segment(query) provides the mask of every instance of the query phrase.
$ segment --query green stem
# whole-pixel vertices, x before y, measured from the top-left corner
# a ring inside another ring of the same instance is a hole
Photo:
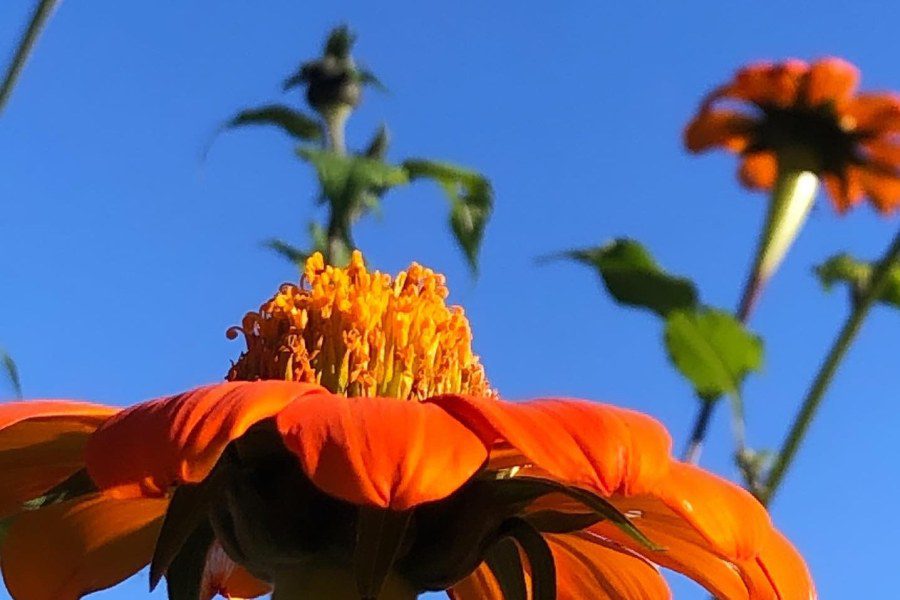
[[[8,67],[3,81],[0,85],[0,112],[2,112],[6,104],[30,54],[42,30],[57,4],[57,0],[41,0],[35,9],[28,26],[20,41],[12,60]]]
[[[878,264],[866,289],[856,297],[851,313],[837,337],[813,381],[809,390],[770,471],[760,498],[764,505],[768,505],[781,484],[820,405],[839,365],[859,332],[862,324],[869,312],[888,284],[891,268],[900,258],[900,233],[898,233],[886,253]]]
[[[349,225],[345,214],[341,214],[344,208],[337,210],[335,206],[331,206],[326,234],[325,258],[327,263],[339,266],[343,266],[349,259],[350,248],[347,247],[346,241],[349,237],[349,231],[344,231]],[[345,130],[347,121],[352,111],[352,107],[345,104],[339,104],[321,111],[325,128],[325,148],[341,156],[346,155]]]

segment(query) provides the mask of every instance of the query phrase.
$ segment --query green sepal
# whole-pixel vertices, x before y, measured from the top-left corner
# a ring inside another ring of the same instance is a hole
[[[527,589],[524,574],[524,570],[518,546],[512,538],[507,537],[499,540],[486,552],[485,561],[498,583],[504,600],[527,600]]]
[[[398,556],[399,551],[404,542],[411,515],[410,511],[401,512],[363,506],[359,510],[357,525],[357,540],[353,558],[353,566],[359,593],[362,599],[373,599],[377,598]]]
[[[214,541],[215,537],[212,527],[207,520],[203,520],[193,530],[189,532],[170,564],[166,573],[166,580],[167,596],[169,600],[199,600],[203,575],[209,550]]]
[[[257,108],[242,110],[224,125],[227,129],[251,125],[269,125],[277,127],[296,139],[302,141],[316,141],[322,139],[322,127],[320,121],[288,106],[279,104],[272,104]]]

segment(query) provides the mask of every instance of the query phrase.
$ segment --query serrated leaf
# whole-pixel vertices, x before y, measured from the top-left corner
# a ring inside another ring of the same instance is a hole
[[[608,292],[618,303],[650,310],[664,317],[673,311],[693,307],[699,304],[695,284],[687,278],[671,275],[662,269],[643,245],[631,239],[619,239],[600,247],[569,251],[565,256],[594,268],[601,277]]]
[[[411,180],[426,178],[434,181],[441,186],[451,203],[450,225],[457,242],[463,250],[471,269],[477,271],[477,260],[486,225],[493,208],[493,192],[489,181],[478,172],[449,163],[419,159],[410,159],[402,163]]]
[[[832,257],[814,270],[826,291],[838,283],[847,283],[855,293],[864,293],[870,283],[875,264],[870,262],[859,260],[847,254],[840,254]],[[887,284],[877,300],[882,303],[896,307],[900,307],[900,264],[892,266],[888,274]]]
[[[724,311],[706,308],[673,311],[667,318],[665,330],[665,342],[671,362],[692,384],[699,396],[707,400],[713,400],[724,394],[737,394],[747,374],[760,368],[762,363],[763,347],[761,339],[750,332],[730,314]]]
[[[10,355],[0,349],[0,370],[9,382],[16,396],[21,398],[22,392],[21,382],[16,364]]]
[[[278,127],[296,139],[303,141],[316,141],[322,138],[322,127],[318,120],[288,106],[279,104],[273,104],[242,111],[225,124],[225,128],[232,128],[251,125],[269,125]]]

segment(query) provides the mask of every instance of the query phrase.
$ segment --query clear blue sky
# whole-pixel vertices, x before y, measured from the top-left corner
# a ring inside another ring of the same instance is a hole
[[[552,394],[607,400],[649,412],[667,424],[680,450],[696,406],[688,388],[669,368],[659,344],[660,326],[647,315],[614,307],[588,270],[570,264],[535,265],[537,255],[629,235],[647,243],[665,266],[698,279],[706,302],[727,307],[735,304],[765,201],[737,187],[731,156],[689,157],[680,146],[680,132],[703,93],[750,59],[840,55],[861,66],[866,89],[900,88],[896,35],[900,4],[783,2],[675,3],[578,2],[547,9],[542,3],[292,2],[207,2],[64,2],[51,22],[0,123],[0,341],[17,359],[28,397],[76,397],[123,405],[221,379],[242,345],[227,341],[223,332],[295,274],[291,266],[259,247],[260,240],[275,236],[303,242],[316,188],[310,170],[293,159],[290,142],[271,129],[247,130],[221,136],[204,164],[198,158],[219,123],[241,107],[283,99],[278,84],[302,59],[315,55],[328,28],[346,20],[361,35],[356,55],[388,84],[390,94],[371,93],[348,129],[350,144],[363,145],[378,122],[387,121],[394,135],[391,159],[420,155],[445,158],[476,167],[491,176],[498,200],[483,249],[481,277],[472,281],[448,233],[444,197],[426,183],[388,195],[382,219],[366,221],[356,235],[371,264],[394,272],[416,259],[448,274],[453,300],[464,305],[473,323],[477,346],[494,384],[510,399]],[[774,519],[804,552],[825,598],[880,598],[896,570],[893,544],[900,530],[894,506],[900,491],[897,463],[898,315],[880,307],[871,317],[832,390],[774,508]],[[752,444],[775,446],[847,309],[844,293],[823,294],[809,269],[837,250],[872,258],[883,250],[898,224],[863,208],[842,219],[822,200],[765,298],[753,324],[767,339],[766,369],[746,386]],[[719,412],[703,464],[734,477],[725,410]],[[0,55],[4,58],[34,2],[6,0],[0,4]],[[99,598],[135,598],[147,583],[138,577]],[[680,580],[674,585],[678,598],[704,597]]]

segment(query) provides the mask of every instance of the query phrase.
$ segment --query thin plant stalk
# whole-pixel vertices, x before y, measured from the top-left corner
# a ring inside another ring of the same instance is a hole
[[[867,286],[862,292],[854,296],[852,310],[825,358],[777,455],[759,498],[767,506],[776,493],[793,461],[841,362],[858,334],[865,319],[872,307],[884,291],[889,281],[891,269],[900,259],[900,233],[898,233],[875,269]]]
[[[736,311],[737,318],[743,325],[747,323],[767,282],[779,267],[797,234],[804,224],[813,204],[818,186],[818,178],[810,168],[813,164],[809,153],[802,149],[788,148],[779,153],[779,175],[772,192],[764,227],[750,271]],[[699,461],[701,451],[717,401],[703,400],[695,418],[691,436],[684,452],[683,459],[694,464]],[[736,434],[745,430],[742,403],[732,402],[733,428]],[[743,446],[742,440],[737,440],[738,446]]]
[[[58,0],[40,0],[35,9],[28,26],[20,41],[15,53],[6,71],[3,81],[0,85],[0,114],[5,107],[28,58],[32,51],[41,32],[49,18],[58,4]]]

